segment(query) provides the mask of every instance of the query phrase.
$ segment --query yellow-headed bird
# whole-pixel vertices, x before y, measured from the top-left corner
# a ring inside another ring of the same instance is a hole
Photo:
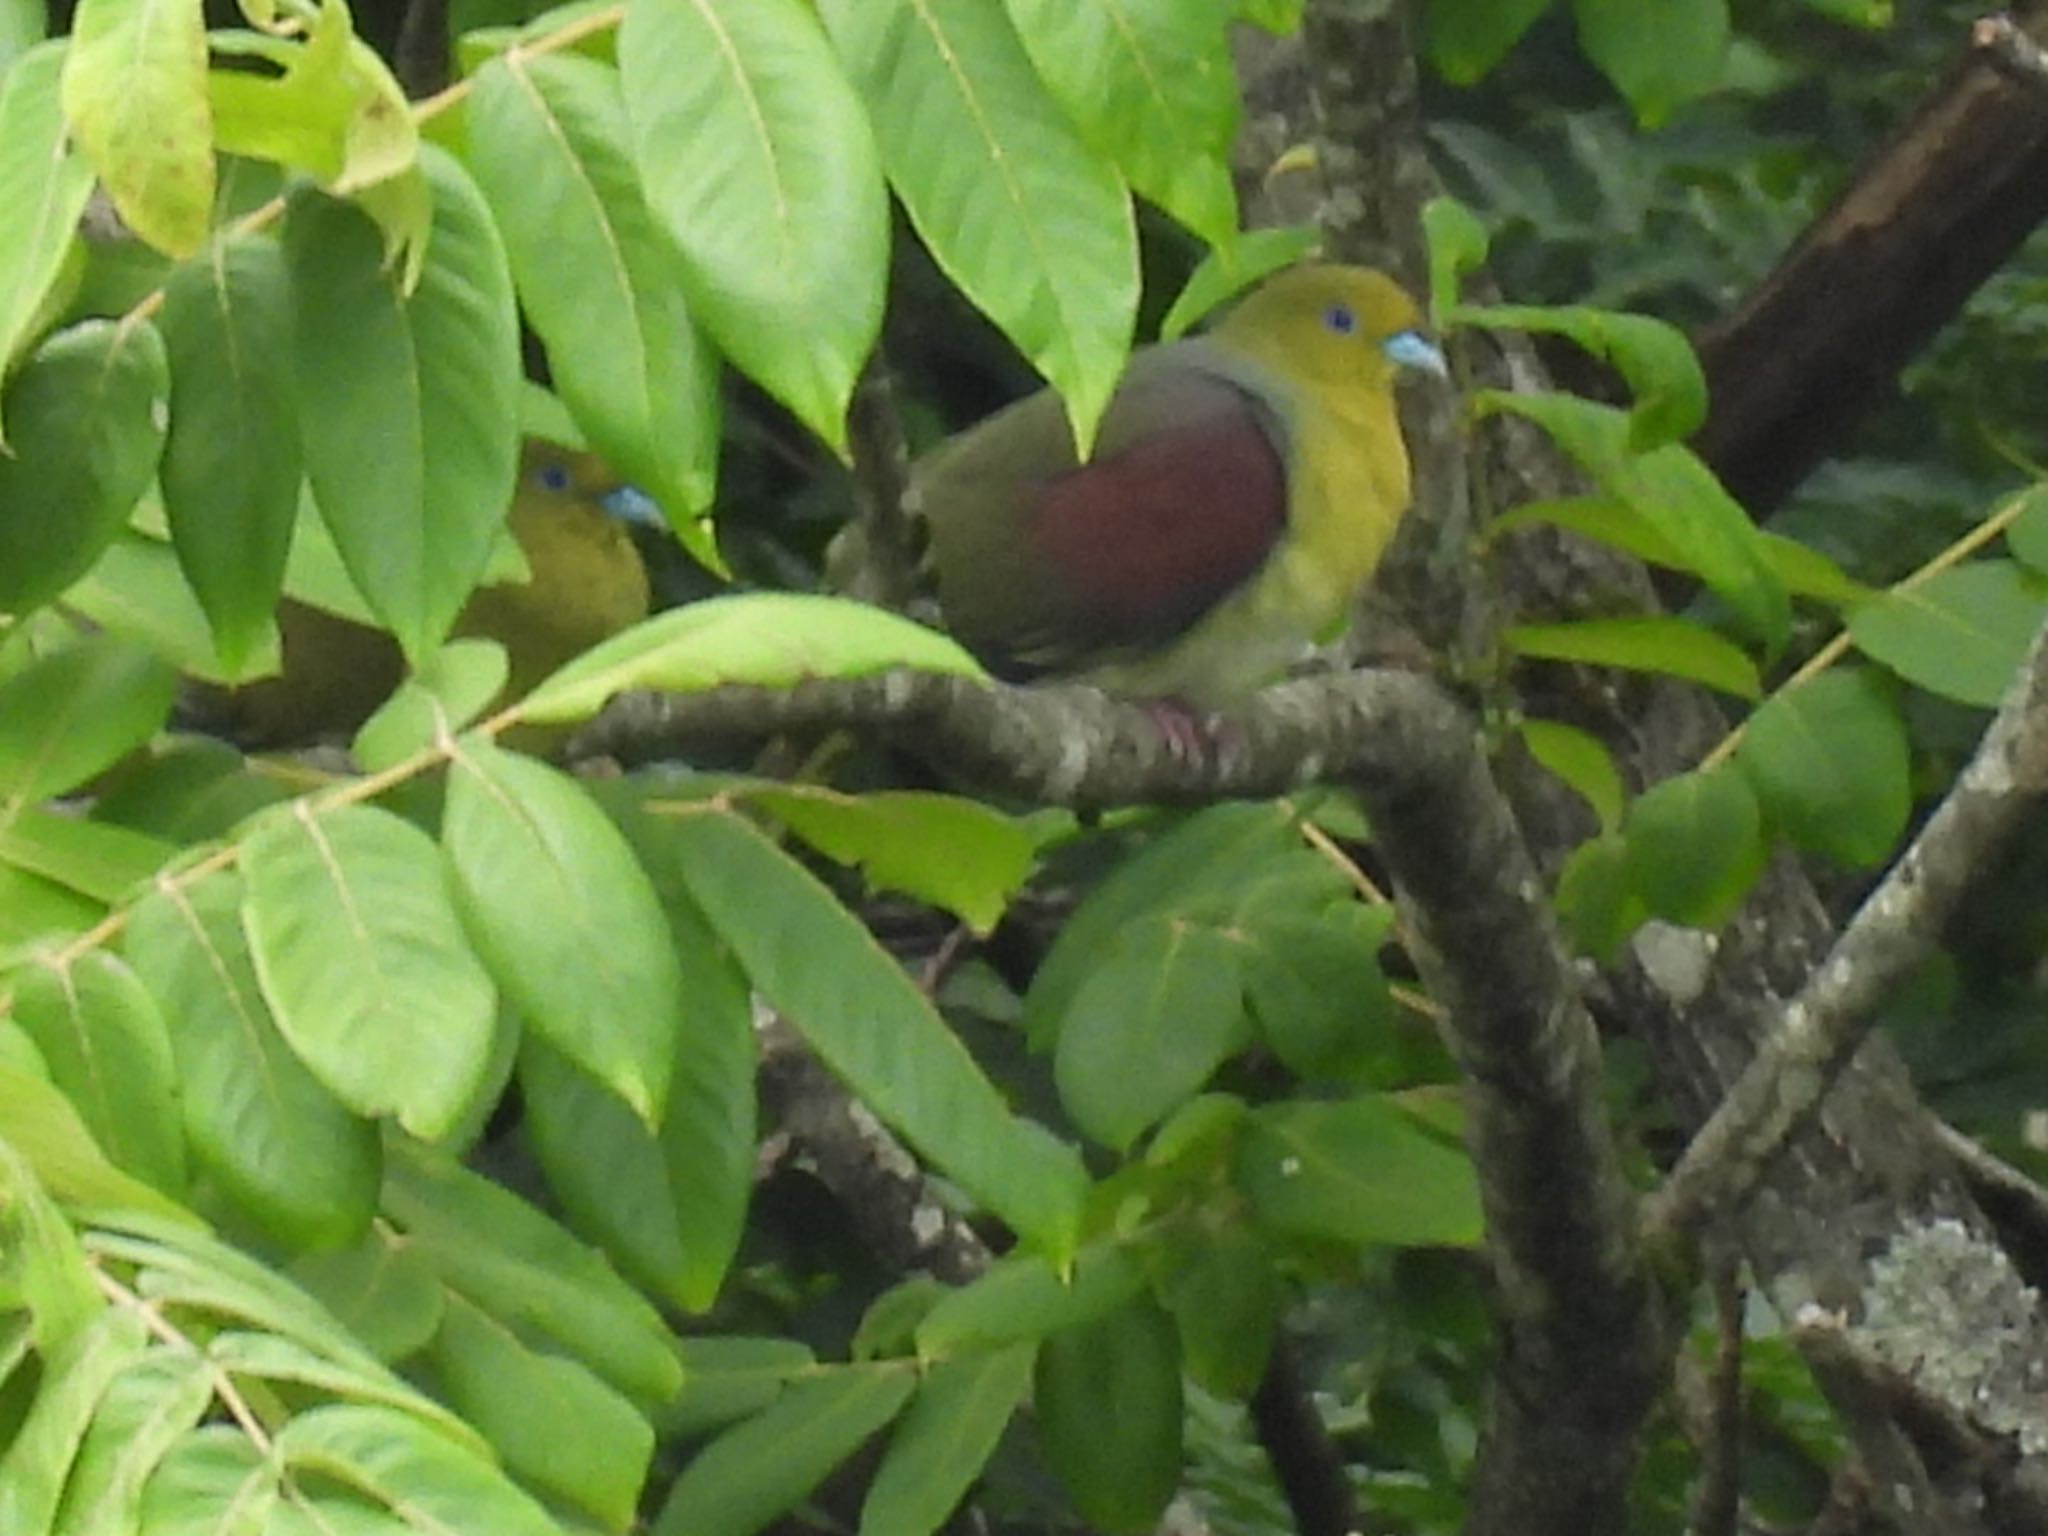
[[[1108,408],[1091,459],[1078,463],[1061,403],[1047,390],[1011,406],[942,446],[915,467],[913,478],[946,627],[1002,676],[1070,676],[1125,695],[1225,706],[1277,677],[1310,646],[1334,635],[1384,550],[1409,500],[1409,468],[1392,391],[1402,368],[1445,374],[1443,355],[1422,335],[1416,304],[1384,273],[1353,267],[1315,264],[1286,271],[1255,289],[1209,334],[1137,351]]]
[[[624,523],[647,517],[644,507],[601,459],[535,440],[525,445],[508,525],[530,569],[530,580],[480,588],[456,621],[455,635],[493,639],[505,647],[509,665],[506,697],[518,697],[580,652],[647,616],[650,604],[649,577]],[[204,688],[187,700],[190,721],[249,747],[280,747],[353,731],[399,685],[403,662],[390,635],[321,609],[287,599],[277,613],[283,658],[279,675],[233,689]]]

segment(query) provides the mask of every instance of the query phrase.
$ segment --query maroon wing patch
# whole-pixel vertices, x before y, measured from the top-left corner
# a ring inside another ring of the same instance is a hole
[[[1287,475],[1273,436],[1250,397],[1224,380],[1197,376],[1157,389],[1120,394],[1105,424],[1096,457],[1049,484],[1029,528],[1037,553],[1072,585],[1076,608],[1086,615],[1086,645],[1105,648],[1162,643],[1185,630],[1257,571],[1281,536],[1287,513]]]

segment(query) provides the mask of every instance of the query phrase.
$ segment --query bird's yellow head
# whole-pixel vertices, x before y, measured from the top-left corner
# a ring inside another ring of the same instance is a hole
[[[1389,391],[1399,370],[1409,367],[1444,376],[1444,358],[1423,333],[1421,312],[1407,293],[1385,273],[1352,265],[1305,265],[1278,274],[1247,295],[1217,327],[1214,334],[1228,344],[1320,392]]]

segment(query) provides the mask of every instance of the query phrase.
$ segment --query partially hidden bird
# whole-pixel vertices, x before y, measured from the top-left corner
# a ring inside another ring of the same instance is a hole
[[[1447,373],[1412,298],[1383,272],[1325,263],[1292,268],[1263,282],[1207,334],[1136,351],[1107,408],[1090,458],[1079,461],[1061,403],[1048,389],[1012,405],[935,449],[912,469],[913,509],[929,532],[925,556],[946,628],[1002,677],[1070,677],[1121,695],[1221,709],[1276,678],[1311,647],[1339,633],[1409,503],[1410,473],[1393,391],[1402,370]]]
[[[473,595],[454,626],[455,636],[495,639],[506,648],[509,672],[504,697],[518,697],[580,652],[647,616],[651,601],[648,575],[627,524],[659,521],[659,510],[595,456],[532,438],[522,448],[518,480],[506,523],[530,571],[530,580],[484,586]],[[188,690],[181,713],[190,724],[250,747],[286,746],[353,731],[396,688],[403,675],[403,661],[390,634],[324,609],[287,598],[278,611],[282,661],[279,674],[238,687]]]

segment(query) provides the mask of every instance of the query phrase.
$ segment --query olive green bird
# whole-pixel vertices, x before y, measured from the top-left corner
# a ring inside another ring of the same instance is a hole
[[[1275,679],[1310,647],[1339,633],[1410,501],[1410,474],[1393,392],[1401,371],[1447,372],[1411,298],[1382,272],[1340,265],[1309,265],[1277,274],[1249,294],[1207,335],[1138,350],[1113,395],[1090,459],[1078,462],[1061,402],[1048,390],[1014,404],[935,450],[913,468],[914,508],[929,532],[927,559],[946,628],[1002,677],[1071,677],[1122,695],[1222,708]]]
[[[509,662],[505,698],[518,697],[577,654],[646,616],[650,606],[649,578],[626,523],[660,521],[657,509],[595,456],[532,439],[525,445],[507,525],[526,559],[530,579],[482,587],[474,593],[454,626],[454,635],[493,639],[504,645]],[[277,611],[282,653],[280,674],[236,688],[189,688],[180,710],[187,723],[252,748],[287,746],[353,732],[399,685],[405,668],[390,634],[312,605],[286,599]]]

